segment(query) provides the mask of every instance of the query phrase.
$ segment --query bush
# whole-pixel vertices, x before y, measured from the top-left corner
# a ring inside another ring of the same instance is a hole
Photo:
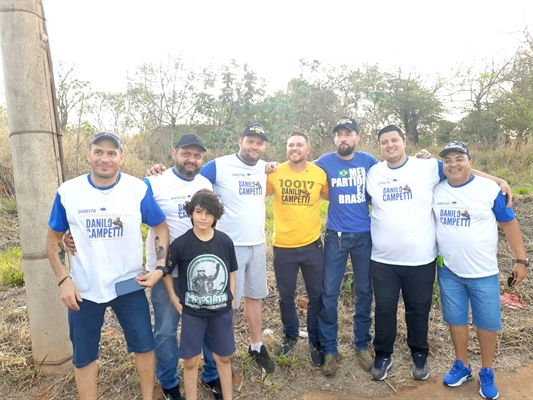
[[[6,286],[24,286],[24,275],[22,263],[22,252],[20,247],[16,247],[0,254],[0,284]]]

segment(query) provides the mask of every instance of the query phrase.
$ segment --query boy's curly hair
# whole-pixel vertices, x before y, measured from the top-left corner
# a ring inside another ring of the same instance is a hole
[[[191,219],[192,223],[192,217],[195,207],[199,206],[205,209],[215,217],[212,227],[216,227],[216,222],[220,219],[224,212],[224,206],[220,201],[218,195],[212,191],[208,189],[201,189],[192,196],[191,200],[185,203],[184,208],[187,214]]]

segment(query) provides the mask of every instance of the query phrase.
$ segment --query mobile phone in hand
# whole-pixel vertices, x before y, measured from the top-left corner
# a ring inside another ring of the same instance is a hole
[[[140,285],[139,285],[135,279],[136,278],[133,278],[118,282],[115,285],[117,296],[120,296],[132,293],[133,292],[146,289],[144,287]]]

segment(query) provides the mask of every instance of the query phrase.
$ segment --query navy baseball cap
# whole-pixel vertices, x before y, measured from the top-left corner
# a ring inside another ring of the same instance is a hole
[[[335,132],[336,132],[341,128],[345,128],[350,130],[351,131],[355,131],[358,135],[359,133],[359,128],[357,123],[354,119],[347,117],[342,117],[337,123],[337,124],[333,130]]]
[[[206,152],[206,149],[203,140],[198,136],[194,134],[184,134],[177,143],[175,147],[176,149],[189,146],[193,146],[193,145],[198,147],[204,152]]]
[[[441,158],[443,157],[450,152],[455,151],[457,152],[466,154],[470,160],[471,157],[469,149],[466,144],[463,143],[458,141],[454,141],[450,143],[438,154]]]
[[[257,136],[261,138],[263,140],[267,142],[268,140],[265,129],[261,124],[255,123],[256,124],[251,124],[246,127],[243,132],[241,136],[243,137],[246,136]]]

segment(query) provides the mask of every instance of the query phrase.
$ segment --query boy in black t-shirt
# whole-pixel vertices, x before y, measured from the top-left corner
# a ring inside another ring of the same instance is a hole
[[[235,350],[233,327],[233,302],[235,290],[235,272],[238,267],[233,242],[225,233],[213,229],[218,219],[222,216],[224,209],[215,193],[206,189],[197,192],[184,207],[194,227],[172,242],[169,252],[169,267],[164,282],[171,302],[182,316],[182,324],[179,353],[184,360],[184,375],[185,395],[188,400],[197,400],[197,375],[204,335],[206,331],[210,334],[212,351],[220,378],[223,399],[232,400],[232,378],[230,357]],[[178,293],[175,294],[171,274],[176,265],[178,269]]]

